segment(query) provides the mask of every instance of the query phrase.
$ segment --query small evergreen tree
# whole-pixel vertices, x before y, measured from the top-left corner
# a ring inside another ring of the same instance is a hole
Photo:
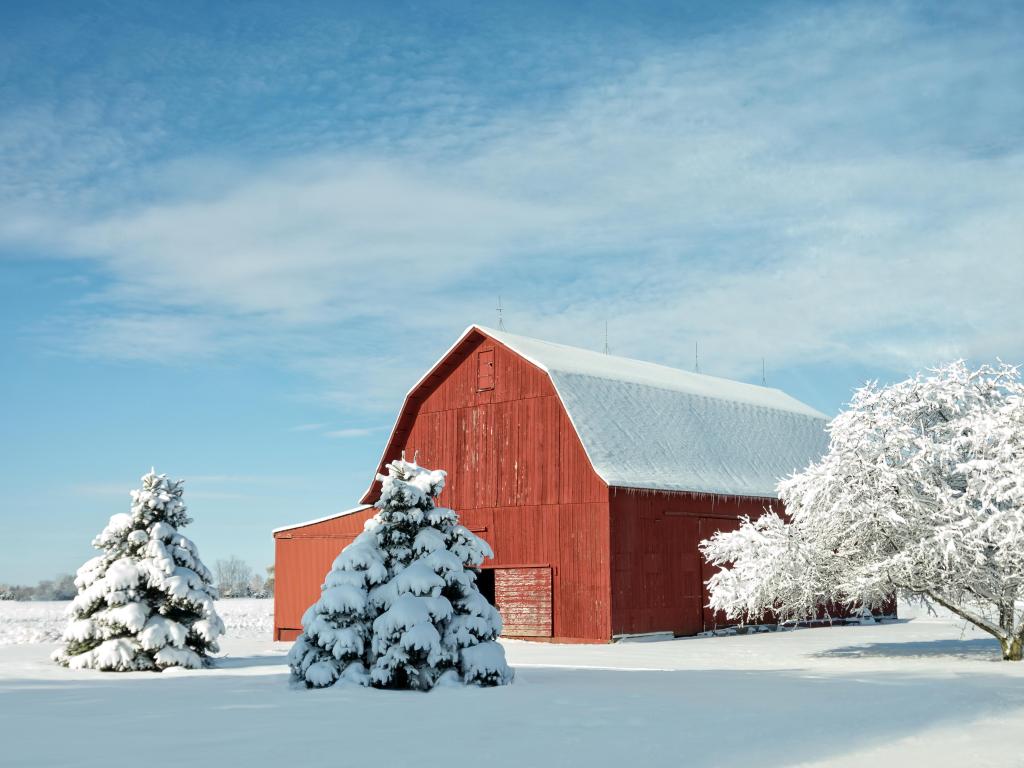
[[[445,472],[424,469],[404,459],[388,464],[388,476],[378,476],[383,485],[377,514],[367,522],[364,532],[339,555],[323,585],[321,597],[303,616],[303,631],[288,655],[293,675],[310,687],[323,687],[342,680],[383,688],[428,690],[438,684],[458,683],[488,686],[507,684],[513,679],[501,646],[495,640],[501,630],[501,617],[476,588],[476,572],[485,557],[494,556],[486,543],[458,523],[455,511],[436,506],[435,499],[444,487]]]
[[[369,682],[366,663],[370,644],[374,612],[370,600],[370,591],[387,580],[388,570],[372,524],[377,521],[374,517],[368,522],[365,530],[339,554],[327,576],[319,599],[305,613],[302,619],[303,631],[289,652],[289,662],[293,675],[311,687],[324,687],[342,679],[365,685]]]
[[[199,558],[195,545],[177,531],[191,521],[181,500],[184,481],[173,481],[152,471],[142,478],[142,489],[133,491],[131,513],[114,515],[92,544],[104,553],[86,562],[78,571],[75,583],[79,590],[68,611],[71,619],[64,633],[65,647],[54,653],[53,659],[64,666],[112,671],[157,670],[173,666],[200,668],[209,653],[218,651],[217,640],[225,628],[215,609],[211,574]]]

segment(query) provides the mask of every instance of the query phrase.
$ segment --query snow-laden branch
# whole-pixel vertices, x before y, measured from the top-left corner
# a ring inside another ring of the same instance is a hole
[[[755,617],[770,613],[781,618],[811,615],[834,603],[879,608],[897,590],[936,602],[999,638],[1006,658],[1020,659],[1024,634],[1024,615],[1017,602],[1024,594],[1024,389],[1017,368],[1005,365],[972,369],[960,361],[883,389],[872,383],[857,391],[849,409],[831,421],[829,452],[818,462],[782,482],[778,489],[790,522],[771,512],[734,532],[720,533],[701,545],[707,559],[724,568],[710,580],[711,606],[734,618]]]
[[[83,564],[74,580],[79,592],[67,610],[70,620],[63,636],[64,646],[53,654],[54,661],[73,668],[92,668],[107,671],[161,670],[168,667],[200,668],[218,648],[217,640],[224,632],[224,626],[214,607],[216,593],[210,572],[202,562],[195,544],[178,530],[192,521],[182,500],[184,483],[151,471],[142,478],[142,487],[132,492],[131,512],[114,515],[92,544],[103,553]]]
[[[378,475],[383,485],[377,514],[366,523],[364,531],[339,554],[325,580],[320,597],[302,617],[303,630],[288,655],[293,678],[311,688],[348,683],[386,688],[430,689],[438,685],[467,684],[489,686],[511,683],[513,674],[496,639],[502,630],[501,616],[479,590],[475,575],[485,558],[494,557],[488,544],[459,523],[456,511],[435,505],[446,479],[443,471],[426,469],[406,460],[390,462],[387,475]]]

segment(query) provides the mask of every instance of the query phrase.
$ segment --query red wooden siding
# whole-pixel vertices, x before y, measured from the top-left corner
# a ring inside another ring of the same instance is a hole
[[[417,453],[421,465],[445,469],[449,477],[439,502],[458,511],[464,524],[489,542],[496,557],[485,566],[495,568],[495,600],[504,610],[507,636],[546,637],[556,640],[608,641],[613,635],[665,631],[689,635],[721,624],[723,619],[707,609],[706,581],[714,572],[699,555],[698,543],[718,530],[735,528],[739,515],[758,516],[774,500],[608,488],[595,472],[547,374],[479,330],[474,330],[434,368],[405,400],[378,469],[404,452],[410,457]],[[349,515],[277,533],[276,638],[294,638],[304,611],[314,600],[334,557],[358,534],[373,508]],[[376,501],[380,484],[373,484],[362,502]]]
[[[495,552],[494,566],[527,564],[553,567],[554,635],[579,639],[608,639],[609,634],[607,487],[594,472],[547,374],[503,346],[481,335],[454,352],[442,378],[424,387],[411,400],[420,400],[385,451],[386,460],[418,453],[421,465],[446,469],[449,475],[440,502],[457,510],[464,520],[478,522],[488,529],[483,535]],[[493,389],[480,391],[480,353],[493,360]]]
[[[476,491],[461,491],[474,469],[471,485],[477,488],[481,470],[488,479],[498,467],[519,460],[525,463],[510,466],[502,477],[495,477],[496,505],[568,502],[607,502],[607,487],[593,470],[546,373],[504,346],[476,332],[450,353],[406,400],[377,471],[406,450],[410,457],[419,449],[421,462],[430,466],[428,455],[454,460],[446,465],[433,459],[433,464],[449,471],[446,503],[460,510],[474,504]],[[479,391],[479,367],[476,352],[493,350],[494,388]],[[380,493],[376,482],[363,498],[363,503],[372,503]],[[546,477],[535,480],[528,474],[535,467],[542,467]],[[468,424],[476,430],[473,441],[462,427]],[[530,402],[536,398],[548,398],[542,402]],[[528,421],[540,417],[540,424]]]
[[[564,504],[559,506],[559,547],[555,615],[556,636],[581,640],[592,639],[608,640],[611,636],[611,620],[608,503]]]
[[[545,374],[500,345],[491,345],[494,356],[494,388],[480,392],[475,385],[473,355],[466,355],[412,412],[408,422],[385,451],[385,463],[399,457],[404,450],[409,457],[418,454],[421,465],[445,468],[448,474],[443,501],[458,510],[492,506],[519,506],[608,499],[604,483],[594,474],[553,388]],[[560,499],[561,479],[572,492]],[[524,386],[524,396],[517,398],[514,386]],[[561,466],[563,452],[569,464],[566,472]],[[568,439],[562,440],[563,426],[569,430]]]
[[[709,539],[716,531],[733,531],[739,528],[740,522],[738,518],[717,518],[700,518],[700,540]],[[705,630],[711,630],[732,624],[721,611],[714,611],[707,606],[708,596],[706,586],[704,590],[703,609],[703,622]],[[702,559],[702,580],[704,584],[720,569]],[[756,513],[751,516],[756,517],[760,513]]]
[[[296,637],[301,628],[301,618],[306,609],[319,598],[321,586],[335,558],[362,531],[364,522],[376,511],[372,508],[360,512],[310,525],[275,533],[275,640],[290,640]]]
[[[564,408],[559,407],[559,416],[559,504],[591,504],[595,503],[607,505],[609,500],[609,488],[594,471],[571,422]]]
[[[483,391],[493,389],[494,385],[494,349],[482,349],[477,352],[478,362],[478,391]]]
[[[551,637],[553,633],[552,608],[552,574],[550,566],[536,567],[498,568],[494,569],[495,583],[495,604],[501,613],[504,626],[503,635],[519,637]]]
[[[759,516],[772,499],[764,499],[612,489],[610,506],[612,635],[666,631],[680,635],[693,634],[713,627],[721,619],[705,609],[707,598],[704,582],[713,572],[699,553],[698,544],[717,530],[734,530],[740,515]]]
[[[547,568],[551,578],[551,631],[556,639],[607,641],[611,635],[608,488],[593,470],[547,374],[481,333],[472,334],[436,367],[406,400],[381,464],[405,454],[410,458],[417,453],[420,465],[445,469],[449,475],[439,503],[457,509],[464,524],[488,541],[495,553],[493,568],[530,566]],[[303,547],[293,550],[279,540],[298,531],[356,534],[371,511],[357,514],[358,526],[333,520],[278,534],[278,585],[286,582],[281,600],[276,604],[278,632],[296,627],[303,612],[319,593],[319,587],[340,545],[331,557],[311,544],[308,562],[301,563]],[[378,498],[379,484],[375,483],[363,499],[366,504]],[[512,625],[505,634],[514,637]]]

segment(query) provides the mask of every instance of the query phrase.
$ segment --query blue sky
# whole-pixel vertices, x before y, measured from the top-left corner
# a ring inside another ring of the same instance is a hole
[[[949,359],[1024,361],[1024,13],[1018,4],[861,4],[479,3],[285,4],[99,3],[4,4],[0,45],[0,376],[1,581],[30,582],[75,568],[91,554],[89,543],[148,467],[186,478],[195,539],[208,563],[234,553],[259,566],[272,563],[272,527],[344,509],[357,501],[372,473],[402,394],[469,323],[493,323],[499,293],[509,330],[599,350],[607,320],[612,352],[688,368],[699,339],[703,371],[757,382],[766,357],[769,382],[831,414],[868,378],[888,380]]]

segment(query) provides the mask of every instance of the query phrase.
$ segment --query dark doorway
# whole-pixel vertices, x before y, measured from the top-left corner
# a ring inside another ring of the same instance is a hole
[[[479,590],[491,605],[495,605],[495,573],[494,569],[481,569],[477,575],[477,583]]]

